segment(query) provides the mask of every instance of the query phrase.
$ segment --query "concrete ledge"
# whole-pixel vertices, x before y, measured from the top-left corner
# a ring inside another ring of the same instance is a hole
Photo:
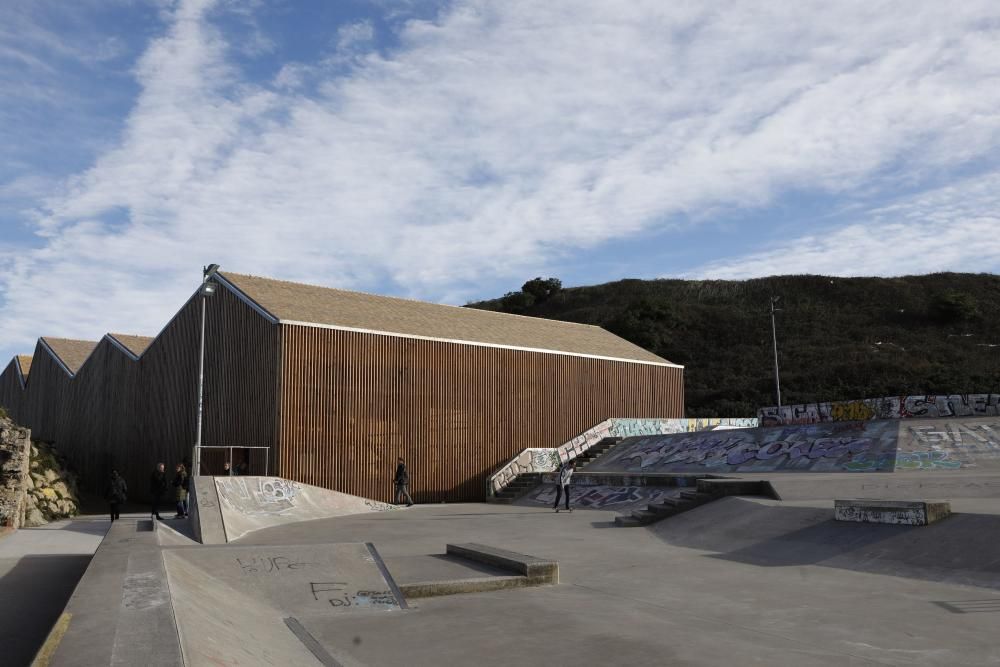
[[[537,584],[548,583],[555,584],[559,582],[557,562],[476,543],[467,543],[463,544],[446,544],[446,553],[452,555],[484,563],[515,572],[527,578],[530,584]]]
[[[423,598],[466,593],[481,592],[487,592],[524,587],[532,585],[529,579],[525,576],[515,575],[516,576],[482,577],[442,581],[419,582],[399,585],[400,590],[407,599]]]
[[[927,525],[947,517],[950,513],[950,504],[946,502],[902,501],[871,499],[839,499],[835,501],[835,520],[845,521],[907,525]]]
[[[769,481],[763,480],[733,479],[705,478],[697,479],[696,486],[698,492],[706,493],[723,496],[736,495],[747,495],[768,497],[777,500],[782,500]]]

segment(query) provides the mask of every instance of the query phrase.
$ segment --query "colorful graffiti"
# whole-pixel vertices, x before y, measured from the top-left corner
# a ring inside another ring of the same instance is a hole
[[[656,472],[713,471],[726,472],[775,470],[830,471],[847,470],[845,464],[862,457],[878,457],[883,451],[894,451],[897,424],[857,422],[849,428],[810,427],[722,432],[705,432],[696,434],[651,436],[624,443],[606,459],[587,469],[593,472]]]
[[[678,496],[679,489],[666,487],[571,486],[571,503],[574,507],[594,509],[611,509],[620,510],[642,505],[661,502],[665,499]],[[556,487],[553,483],[540,486],[519,502],[524,504],[553,506],[556,498]]]
[[[758,411],[758,418],[762,426],[805,424],[838,421],[850,421],[884,419],[977,417],[1000,416],[1000,394],[956,394],[952,395],[922,395],[898,396],[784,406],[763,408]]]
[[[1000,419],[924,419],[839,422],[732,431],[709,431],[700,433],[649,436],[627,439],[608,455],[588,467],[588,472],[758,472],[762,471],[865,472],[945,470],[1000,467]]]
[[[758,418],[681,418],[671,419],[612,418],[603,421],[556,448],[528,448],[503,466],[489,478],[489,491],[494,494],[499,493],[521,473],[554,472],[563,462],[575,459],[596,444],[609,437],[621,438],[642,435],[651,435],[745,428],[754,428],[758,426]]]

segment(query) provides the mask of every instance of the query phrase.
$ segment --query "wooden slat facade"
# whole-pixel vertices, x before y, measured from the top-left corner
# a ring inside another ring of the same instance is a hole
[[[26,387],[22,392],[12,364],[0,377],[0,402],[17,422],[31,428],[33,438],[55,443],[81,475],[84,489],[102,494],[111,468],[117,468],[129,484],[131,498],[147,498],[150,472],[158,461],[166,463],[169,474],[177,462],[190,461],[196,430],[198,339],[200,332],[200,300],[192,297],[136,361],[105,337],[73,378],[68,375],[41,345],[37,345]],[[277,327],[226,290],[220,290],[208,301],[203,445],[259,445],[274,448],[277,428]],[[221,454],[204,458],[221,469]]]
[[[683,417],[683,368],[538,352],[272,322],[226,288],[208,300],[203,444],[271,447],[271,474],[379,500],[391,500],[394,459],[402,454],[412,473],[411,493],[418,502],[482,500],[488,475],[526,447],[554,447],[608,417]],[[146,498],[149,474],[158,460],[169,466],[190,458],[195,437],[200,299],[192,297],[136,361],[105,337],[73,378],[38,344],[25,389],[21,389],[13,362],[0,374],[0,403],[38,439],[55,442],[82,475],[85,488],[103,492],[110,467],[117,467],[129,483],[134,498]],[[218,473],[222,458],[205,455],[203,459]]]
[[[487,476],[526,447],[554,447],[610,416],[683,417],[683,369],[674,367],[506,349],[295,325],[281,325],[280,469],[285,477],[378,500],[390,500],[396,456],[404,456],[412,477],[411,492],[417,502],[483,500]]]

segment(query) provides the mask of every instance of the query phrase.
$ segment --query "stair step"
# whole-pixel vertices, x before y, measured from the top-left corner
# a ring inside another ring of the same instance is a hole
[[[643,523],[636,519],[630,516],[629,517],[619,516],[615,518],[615,524],[621,527],[638,527],[644,525]]]
[[[656,512],[652,512],[648,510],[634,510],[631,514],[632,517],[636,519],[645,523],[648,523],[659,518],[659,516]]]

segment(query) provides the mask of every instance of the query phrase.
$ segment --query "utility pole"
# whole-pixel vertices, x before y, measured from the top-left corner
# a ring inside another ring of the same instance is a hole
[[[199,355],[197,412],[197,422],[196,439],[193,454],[191,476],[197,476],[201,474],[201,455],[203,412],[204,375],[205,343],[206,315],[206,303],[208,298],[215,294],[215,284],[209,281],[219,268],[218,264],[212,264],[203,268],[203,282],[199,289],[201,297],[201,325]]]
[[[776,387],[777,405],[780,415],[781,401],[780,380],[777,341],[776,334],[775,313],[780,311],[781,309],[775,307],[781,296],[772,296],[770,300],[770,311],[772,323],[773,350],[774,356],[774,370]]]

